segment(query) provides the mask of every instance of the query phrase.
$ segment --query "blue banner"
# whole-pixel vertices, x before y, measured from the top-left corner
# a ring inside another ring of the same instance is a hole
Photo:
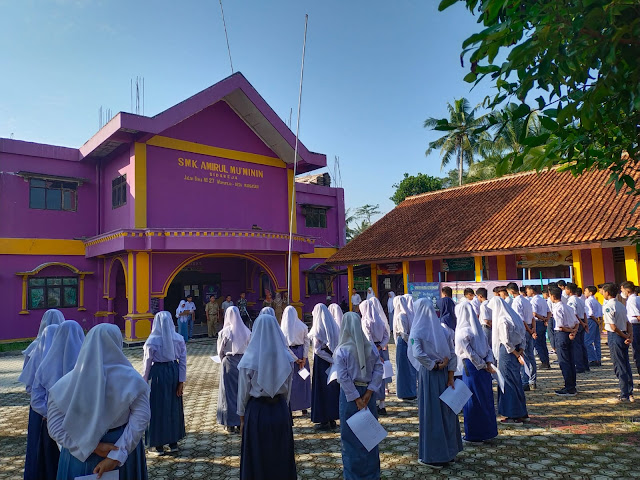
[[[415,282],[408,284],[408,293],[412,295],[414,301],[415,301],[421,298],[426,298],[430,299],[433,303],[434,308],[437,308],[437,301],[440,296],[440,284],[437,282]]]

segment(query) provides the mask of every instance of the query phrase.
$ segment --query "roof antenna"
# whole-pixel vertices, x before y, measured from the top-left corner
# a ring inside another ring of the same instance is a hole
[[[227,46],[230,63],[232,75],[234,71],[231,54],[228,35],[225,18],[223,8],[222,0],[219,0],[221,11],[223,23],[225,34]]]

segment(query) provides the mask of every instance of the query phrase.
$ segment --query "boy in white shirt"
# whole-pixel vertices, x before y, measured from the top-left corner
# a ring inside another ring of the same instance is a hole
[[[554,283],[550,283],[550,284],[543,287],[542,294],[543,298],[546,302],[548,307],[549,317],[547,323],[548,327],[547,330],[547,334],[551,348],[549,352],[551,354],[556,354],[555,345],[555,323],[553,315],[552,302],[549,295],[549,288],[552,286],[558,286]]]
[[[555,320],[555,332],[556,352],[558,356],[558,362],[564,378],[564,388],[556,391],[555,393],[560,396],[573,396],[577,394],[576,385],[576,370],[573,355],[574,350],[573,345],[578,328],[578,323],[577,318],[572,310],[562,302],[562,293],[559,287],[553,286],[549,286],[549,293],[553,306],[553,316]]]
[[[605,300],[603,307],[604,328],[608,333],[608,344],[615,374],[618,379],[620,388],[620,395],[609,402],[633,402],[633,384],[631,366],[629,362],[629,356],[628,352],[629,346],[633,341],[633,335],[630,324],[627,318],[627,312],[624,305],[615,299],[618,292],[615,284],[607,283],[602,286],[601,292]]]
[[[507,285],[508,294],[514,298],[511,307],[523,321],[526,331],[523,357],[529,368],[530,374],[525,373],[524,365],[521,368],[521,377],[524,391],[535,390],[537,387],[536,383],[537,377],[537,364],[534,352],[534,342],[537,337],[535,329],[535,320],[533,316],[533,310],[530,303],[527,298],[520,294],[519,288],[517,284],[512,282]]]
[[[359,313],[359,306],[362,301],[361,297],[357,292],[355,288],[352,289],[352,294],[351,298],[352,308],[354,312]]]
[[[601,348],[600,323],[602,316],[602,307],[595,296],[597,290],[595,286],[587,286],[585,289],[585,311],[588,323],[589,333],[585,335],[585,345],[590,366],[598,367],[601,366]]]
[[[481,287],[476,290],[476,298],[480,301],[479,319],[488,342],[490,349],[492,345],[492,314],[491,310],[488,306],[489,302],[487,298],[487,289]]]
[[[577,285],[573,283],[568,283],[564,289],[568,296],[567,305],[575,315],[579,323],[578,331],[576,334],[576,340],[573,344],[574,350],[574,359],[577,373],[584,373],[590,370],[588,363],[588,359],[584,342],[585,332],[587,332],[588,328],[584,306],[577,295]]]
[[[640,303],[636,293],[636,288],[632,282],[627,281],[621,284],[621,289],[622,293],[626,294],[626,310],[628,321],[631,325],[633,338],[632,346],[633,350],[633,358],[638,372],[640,375]]]
[[[535,348],[541,363],[541,368],[550,369],[549,353],[546,342],[547,329],[549,314],[547,303],[538,293],[538,287],[531,285],[526,287],[527,296],[531,304],[536,322],[535,323],[535,332],[537,336],[535,340]]]

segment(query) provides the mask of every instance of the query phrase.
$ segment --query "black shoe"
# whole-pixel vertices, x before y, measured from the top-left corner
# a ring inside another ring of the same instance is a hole
[[[381,416],[387,416],[388,414],[386,410],[386,408],[378,408],[378,415]]]
[[[337,424],[335,420],[331,420],[329,424],[331,429],[335,429],[337,428]]]
[[[530,390],[537,390],[537,384],[535,383],[529,385]]]
[[[599,367],[601,366],[601,362],[597,361],[591,361],[593,362],[589,362],[589,366],[592,367]]]
[[[173,444],[169,444],[169,453],[174,453],[179,451],[179,448],[177,443],[171,443]]]
[[[233,433],[234,431],[234,427],[232,426],[228,426],[227,425],[226,430],[229,433]]]
[[[526,393],[526,391],[530,391],[531,390],[530,385],[523,385],[523,389]]]
[[[410,397],[402,399],[404,401],[411,401],[416,400],[417,397],[415,396],[411,397]]]
[[[556,395],[563,396],[574,396],[577,394],[577,390],[575,389],[567,390],[569,389],[564,388],[563,389],[556,391],[555,392]]]
[[[318,424],[315,424],[314,426],[314,430],[319,431],[330,431],[331,429],[330,423],[322,423]]]
[[[308,410],[305,409],[304,408],[301,412],[302,415],[306,415],[308,414]]]
[[[551,369],[551,367],[550,363],[546,362],[547,363],[542,363],[541,366],[542,369]]]

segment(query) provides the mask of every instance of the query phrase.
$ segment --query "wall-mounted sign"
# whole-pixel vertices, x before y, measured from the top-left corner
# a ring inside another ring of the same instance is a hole
[[[468,271],[475,271],[475,262],[473,257],[464,257],[462,258],[446,259],[442,260],[442,270],[445,272]]]
[[[433,303],[434,308],[437,308],[437,300],[440,295],[440,284],[436,282],[415,282],[411,283],[408,283],[408,293],[411,294],[414,300],[415,301],[421,298],[425,298],[430,299]]]
[[[560,266],[558,265],[569,266],[573,265],[573,259],[571,251],[558,251],[554,252],[532,253],[517,255],[516,258],[518,268],[547,267]]]
[[[377,275],[389,275],[402,274],[402,263],[391,263],[389,264],[377,264]]]

